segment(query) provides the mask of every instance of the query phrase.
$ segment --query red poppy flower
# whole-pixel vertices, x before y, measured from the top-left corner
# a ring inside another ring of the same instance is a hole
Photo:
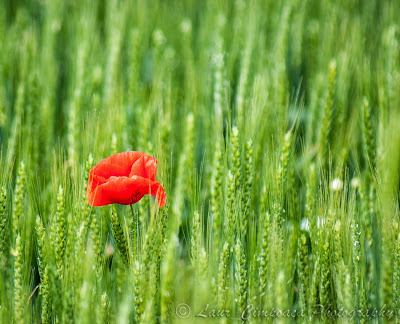
[[[154,158],[142,152],[129,151],[129,152],[117,153],[103,160],[90,170],[87,190],[87,194],[88,201],[91,206],[101,206],[115,203],[125,205],[133,204],[139,201],[145,195],[150,194],[157,198],[160,207],[165,206],[166,196],[164,190],[161,184],[155,180],[157,169],[157,160]]]

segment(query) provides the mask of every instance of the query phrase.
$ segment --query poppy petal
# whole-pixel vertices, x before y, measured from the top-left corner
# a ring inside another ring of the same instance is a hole
[[[155,181],[157,170],[157,160],[149,155],[143,154],[140,158],[135,161],[132,165],[129,177],[136,175],[141,177],[148,178],[153,181]]]
[[[104,178],[107,179],[112,176],[129,176],[131,169],[133,164],[145,154],[142,152],[129,151],[131,152],[124,152],[115,154],[105,159],[100,162],[92,169],[95,174]]]
[[[150,179],[137,176],[130,177],[117,177],[111,176],[108,181],[98,186],[88,195],[89,203],[93,206],[101,206],[116,203],[124,205],[134,204],[140,200],[145,195],[150,194],[157,198],[159,206],[164,207],[166,199],[165,192],[162,186],[159,182],[150,180]]]
[[[115,154],[103,160],[90,170],[86,196],[91,206],[101,206],[114,203],[127,205],[136,203],[145,195],[150,194],[157,198],[160,207],[165,206],[166,197],[165,192],[161,184],[155,180],[157,171],[157,160],[154,158],[142,152],[136,152],[132,151]]]

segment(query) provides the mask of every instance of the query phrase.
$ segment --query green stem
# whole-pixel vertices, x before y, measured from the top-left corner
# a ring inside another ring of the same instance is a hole
[[[133,255],[135,262],[136,260],[137,253],[138,239],[138,216],[137,212],[136,214],[134,213],[132,203],[130,206],[132,215],[134,220],[134,224],[133,241]]]

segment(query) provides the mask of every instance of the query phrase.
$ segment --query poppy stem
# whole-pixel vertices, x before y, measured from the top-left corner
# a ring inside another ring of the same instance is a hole
[[[130,207],[132,215],[134,221],[133,246],[133,253],[134,261],[136,261],[137,252],[138,240],[138,214],[134,212],[132,204],[130,204]]]

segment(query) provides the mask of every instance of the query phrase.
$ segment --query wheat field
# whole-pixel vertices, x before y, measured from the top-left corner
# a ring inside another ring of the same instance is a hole
[[[207,0],[201,1],[79,0],[4,0],[0,2],[0,323],[334,323],[387,323],[400,321],[400,46],[399,1],[317,0]],[[146,195],[137,204],[91,207],[86,196],[89,170],[111,154],[138,150],[158,159],[157,179],[166,190],[166,206],[159,207],[154,197]]]

